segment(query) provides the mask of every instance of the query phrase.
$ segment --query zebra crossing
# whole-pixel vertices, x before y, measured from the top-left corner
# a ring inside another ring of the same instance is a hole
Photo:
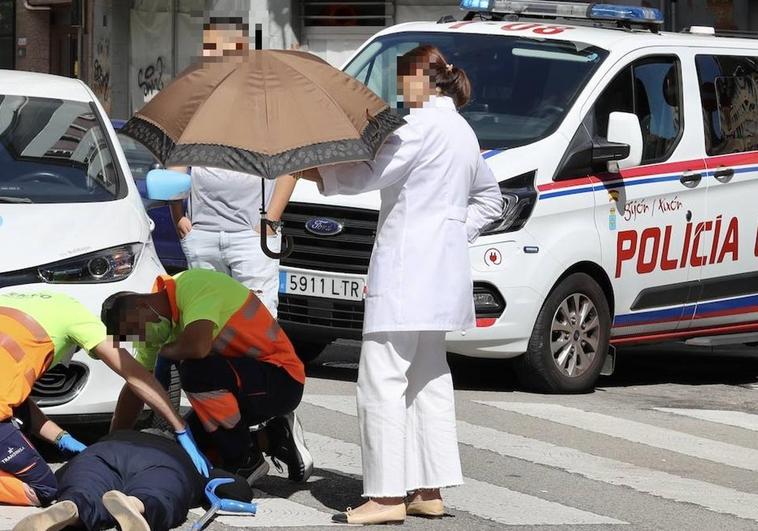
[[[516,528],[537,530],[560,527],[579,530],[612,529],[673,529],[687,526],[693,529],[758,529],[758,440],[753,436],[758,429],[758,415],[734,410],[657,407],[629,408],[594,408],[592,400],[580,402],[526,394],[508,401],[498,394],[472,395],[458,400],[458,433],[465,474],[465,485],[445,491],[445,502],[453,517],[433,525],[445,529]],[[331,522],[332,514],[343,507],[340,500],[359,502],[361,465],[354,395],[307,393],[300,408],[308,443],[317,467],[308,484],[294,486],[275,470],[256,487],[257,516],[219,515],[208,530],[266,528],[322,528],[340,525]],[[31,508],[0,508],[0,529],[8,529]],[[203,510],[196,508],[183,528],[187,530]],[[407,522],[409,528],[429,529],[428,523]],[[330,498],[334,491],[341,491],[339,501]],[[709,467],[716,471],[709,476],[701,470]],[[684,430],[676,421],[681,419],[687,423]]]

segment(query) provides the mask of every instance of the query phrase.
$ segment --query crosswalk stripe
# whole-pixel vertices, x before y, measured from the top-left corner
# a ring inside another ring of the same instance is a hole
[[[746,470],[758,471],[758,450],[751,449],[648,424],[554,404],[536,403],[525,403],[490,401],[475,401],[479,403],[507,411],[522,414],[600,434],[619,438],[657,448]]]
[[[464,477],[465,486],[445,490],[445,502],[447,506],[507,525],[541,525],[624,524],[625,522],[591,513],[487,483]],[[361,451],[358,445],[319,434],[308,432],[305,437],[318,469],[332,470],[341,474],[358,478],[361,474]]]
[[[655,410],[693,418],[740,428],[753,431],[758,431],[758,415],[738,411],[720,410],[707,410],[676,408],[654,408]]]
[[[213,521],[230,527],[241,528],[303,527],[310,526],[321,526],[342,525],[332,522],[331,515],[308,506],[282,498],[262,496],[257,491],[254,501],[257,505],[257,511],[255,516],[245,515],[218,515]],[[205,511],[199,507],[191,510],[193,514],[199,517],[203,515]]]
[[[459,442],[478,449],[490,451],[500,455],[558,469],[593,480],[612,485],[628,487],[643,493],[678,502],[692,503],[714,512],[734,515],[741,518],[758,521],[758,495],[743,492],[698,480],[685,478],[619,461],[589,454],[572,448],[558,446],[550,443],[468,423],[464,421],[457,421]],[[329,395],[306,395],[302,401],[355,417],[355,401],[353,397]]]

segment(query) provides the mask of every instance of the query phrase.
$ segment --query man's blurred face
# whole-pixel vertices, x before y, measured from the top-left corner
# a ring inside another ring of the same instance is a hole
[[[243,55],[247,53],[249,49],[249,39],[248,32],[239,25],[231,24],[213,24],[203,29],[203,57],[213,57],[236,56]]]

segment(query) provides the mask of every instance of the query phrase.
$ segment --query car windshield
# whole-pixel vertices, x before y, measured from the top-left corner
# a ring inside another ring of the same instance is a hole
[[[465,34],[434,32],[405,32],[381,37],[371,43],[346,66],[346,72],[362,82],[391,105],[399,108],[396,68],[396,57],[422,44],[429,44],[439,47],[449,62],[465,70],[472,84],[472,96],[470,102],[459,111],[471,125],[484,149],[509,148],[528,144],[547,136],[558,127],[581,90],[608,53],[600,48],[577,42],[493,35]]]
[[[0,203],[66,203],[99,202],[117,199],[126,191],[125,183],[93,108],[86,103],[49,98],[40,98],[0,94]]]

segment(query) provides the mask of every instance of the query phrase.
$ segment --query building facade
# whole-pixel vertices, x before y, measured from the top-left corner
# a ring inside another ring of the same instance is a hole
[[[252,34],[257,30],[263,48],[299,48],[313,52],[335,65],[341,65],[358,46],[377,31],[394,24],[416,20],[435,20],[447,15],[460,16],[456,0],[205,0],[0,0],[0,68],[38,71],[82,78],[90,85],[109,113],[116,118],[127,118],[200,55],[203,19],[207,16],[240,16],[247,20]],[[668,30],[678,30],[693,25],[705,25],[727,30],[758,31],[758,0],[607,0],[613,3],[658,7],[665,12]]]

